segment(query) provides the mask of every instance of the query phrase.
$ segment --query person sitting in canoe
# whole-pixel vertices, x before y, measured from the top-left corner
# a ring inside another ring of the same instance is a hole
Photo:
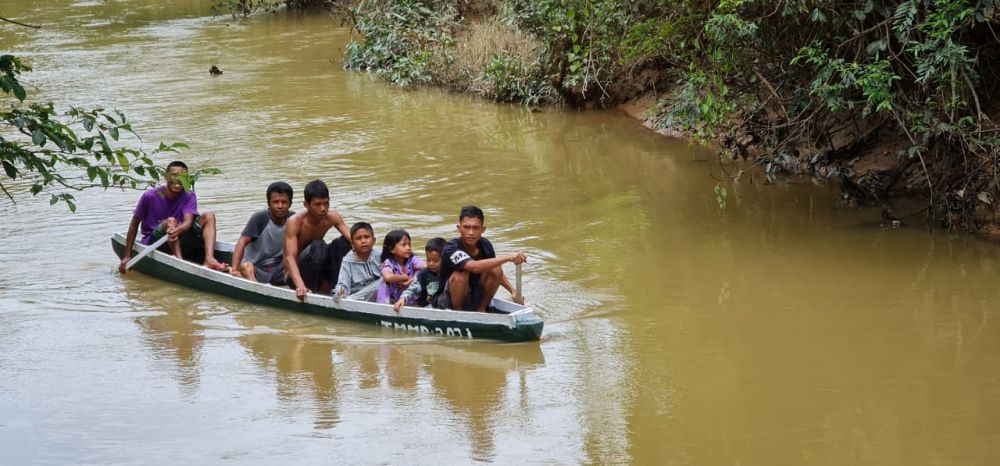
[[[380,261],[381,251],[373,248],[375,240],[372,226],[365,222],[360,222],[353,225],[350,231],[353,250],[343,258],[336,286],[332,294],[337,299],[358,293],[373,294],[376,290],[381,276],[381,266]]]
[[[524,263],[527,259],[527,255],[521,251],[497,258],[491,242],[482,236],[486,229],[483,211],[475,206],[466,206],[461,209],[457,227],[460,237],[450,241],[444,246],[439,276],[439,290],[433,301],[434,306],[441,309],[448,309],[485,312],[496,292],[501,285],[513,295],[516,291],[503,274],[502,265],[507,262]]]
[[[234,248],[231,267],[232,275],[281,287],[285,283],[284,250],[284,235],[293,193],[292,187],[287,183],[279,181],[270,184],[266,190],[267,208],[256,212],[251,216]]]
[[[332,285],[336,283],[342,258],[351,249],[349,240],[350,232],[341,215],[329,207],[329,191],[324,182],[315,179],[306,185],[304,191],[304,205],[306,210],[290,217],[286,223],[284,239],[284,260],[286,284],[294,289],[298,298],[304,300],[308,292],[329,293]],[[333,227],[343,235],[327,244],[323,239],[326,234]]]
[[[376,292],[375,303],[392,304],[396,302],[402,294],[414,281],[418,273],[426,267],[426,263],[412,252],[410,234],[404,230],[392,230],[386,236],[382,246],[380,259],[382,279]]]
[[[151,244],[165,235],[168,237],[167,244],[168,251],[179,258],[196,259],[204,258],[204,266],[219,271],[228,271],[228,265],[220,262],[214,258],[214,249],[216,238],[216,217],[212,211],[199,214],[195,192],[185,190],[180,178],[187,175],[188,167],[183,161],[173,161],[168,164],[164,176],[165,185],[148,190],[141,196],[136,206],[128,231],[124,251],[119,268],[119,273],[126,274],[126,265],[131,258],[134,242],[141,226],[142,244]]]
[[[428,241],[425,247],[426,267],[419,272],[414,280],[393,305],[395,311],[399,312],[404,305],[423,307],[429,304],[428,300],[436,294],[439,286],[438,275],[440,268],[442,252],[446,242],[443,238],[435,237]]]

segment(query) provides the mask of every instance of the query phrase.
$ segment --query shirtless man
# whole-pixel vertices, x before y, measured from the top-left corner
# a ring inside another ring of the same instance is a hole
[[[305,185],[304,196],[305,211],[297,213],[287,220],[285,230],[284,264],[286,271],[286,284],[294,289],[298,298],[304,300],[308,292],[329,293],[339,274],[340,264],[344,256],[351,250],[350,241],[350,231],[340,214],[329,208],[329,190],[321,180],[315,180]],[[343,235],[328,244],[323,241],[324,236],[333,227]]]
[[[168,163],[164,177],[165,185],[146,191],[140,198],[134,211],[127,235],[125,250],[119,268],[119,273],[126,274],[126,265],[131,258],[134,243],[141,226],[142,244],[150,245],[164,235],[168,236],[167,249],[178,258],[204,258],[204,266],[214,270],[227,271],[229,265],[218,262],[213,255],[216,238],[216,218],[213,212],[206,212],[199,214],[195,192],[185,190],[180,180],[188,171],[187,165],[179,160]]]

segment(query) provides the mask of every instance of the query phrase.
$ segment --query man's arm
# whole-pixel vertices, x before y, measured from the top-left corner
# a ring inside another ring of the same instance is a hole
[[[524,263],[527,259],[527,255],[521,251],[513,254],[493,258],[477,260],[471,260],[467,262],[462,266],[461,270],[467,271],[471,273],[480,274],[488,271],[491,269],[502,266],[504,263],[511,262],[518,264]]]
[[[328,213],[329,219],[340,233],[343,236],[350,242],[351,236],[350,230],[347,226],[342,217],[339,213],[332,211]],[[351,243],[351,247],[353,250],[353,243]]]
[[[241,235],[234,247],[232,258],[231,271],[234,275],[240,275],[239,268],[241,264],[246,248],[253,239],[246,235]]]
[[[192,212],[186,212],[183,217],[183,222],[172,229],[167,229],[167,234],[171,241],[175,241],[181,235],[188,231],[192,228],[195,216]]]
[[[236,276],[243,276],[241,268],[246,247],[252,242],[256,240],[267,226],[270,219],[270,214],[266,211],[258,211],[250,217],[241,234],[234,248],[234,251],[232,256],[231,273]],[[250,279],[256,277],[244,277]]]
[[[298,235],[301,228],[301,220],[293,217],[287,221],[285,232],[284,263],[287,273],[295,287],[296,295],[300,300],[304,299],[309,290],[306,288],[301,276],[297,261],[299,252],[298,241]]]
[[[125,246],[125,250],[119,267],[119,272],[123,274],[127,272],[125,266],[131,258],[134,242],[136,238],[142,218],[135,216],[133,216],[128,229]]]

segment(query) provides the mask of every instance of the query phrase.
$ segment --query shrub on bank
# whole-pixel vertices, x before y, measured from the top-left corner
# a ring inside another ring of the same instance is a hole
[[[360,40],[354,40],[347,47],[344,64],[345,68],[373,72],[399,85],[431,82],[430,64],[436,49],[453,42],[457,11],[451,3],[446,1],[396,0],[361,0],[351,10],[351,21],[361,35]]]
[[[235,17],[239,15],[247,16],[259,11],[268,12],[272,12],[283,5],[295,9],[329,9],[343,2],[341,0],[213,0],[212,10],[216,12],[227,11]]]

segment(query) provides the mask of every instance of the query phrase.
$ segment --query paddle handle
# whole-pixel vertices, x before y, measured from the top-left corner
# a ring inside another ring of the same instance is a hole
[[[129,270],[140,260],[163,245],[168,240],[168,236],[164,235],[152,244],[147,246],[144,250],[140,252],[129,260],[126,264],[125,269]]]
[[[520,304],[523,304],[522,283],[522,264],[515,264],[515,292],[514,301]]]

